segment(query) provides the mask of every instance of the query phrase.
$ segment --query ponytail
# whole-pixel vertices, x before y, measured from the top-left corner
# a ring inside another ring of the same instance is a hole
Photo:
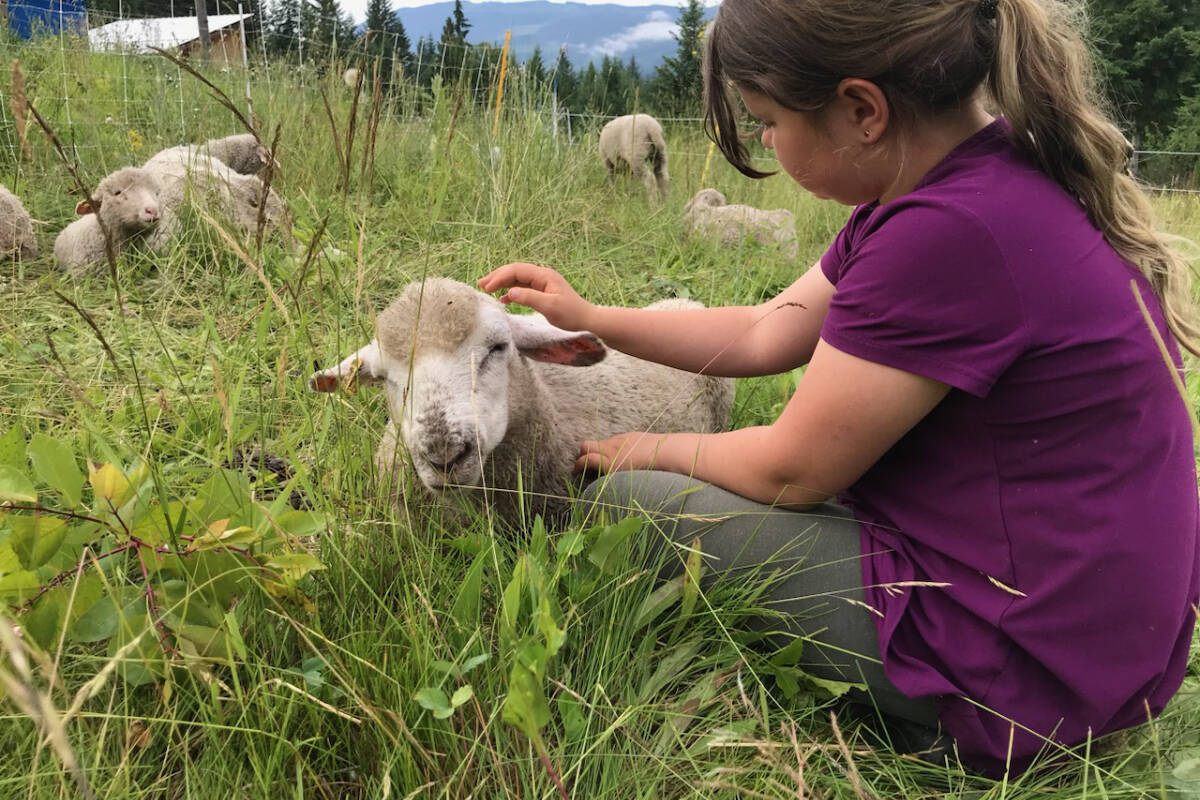
[[[1092,70],[1092,56],[1078,33],[1082,28],[1082,9],[1054,0],[999,0],[997,4],[995,51],[987,84],[994,102],[1012,125],[1016,144],[1046,172],[1083,204],[1092,220],[1115,250],[1144,274],[1162,304],[1167,324],[1178,341],[1193,354],[1200,355],[1200,319],[1191,294],[1192,270],[1187,258],[1171,246],[1172,238],[1155,230],[1155,215],[1146,193],[1125,169],[1133,149],[1105,111]]]

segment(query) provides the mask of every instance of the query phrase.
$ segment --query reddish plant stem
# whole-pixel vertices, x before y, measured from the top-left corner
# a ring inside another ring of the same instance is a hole
[[[111,528],[110,525],[102,520],[73,512],[49,508],[38,505],[27,505],[11,503],[0,504],[0,511],[16,510],[19,511],[31,511],[37,513],[43,513],[68,519],[80,520],[94,522]]]
[[[143,595],[147,603],[147,609],[155,626],[159,632],[159,640],[164,653],[170,656],[178,655],[178,651],[167,641],[169,635],[155,600],[149,572],[146,566],[140,547],[136,548],[139,563],[145,584]]]
[[[563,800],[569,800],[569,797],[550,759],[543,746],[539,743],[535,741],[535,746],[537,750],[539,757],[543,765],[551,777]]]
[[[70,577],[77,577],[90,562],[81,558],[80,563],[75,567],[64,571],[55,576],[40,589],[37,594],[23,605],[22,611],[29,610],[37,601],[43,595],[51,589],[63,583]],[[127,543],[94,558],[98,561],[125,551],[129,549],[131,544]]]

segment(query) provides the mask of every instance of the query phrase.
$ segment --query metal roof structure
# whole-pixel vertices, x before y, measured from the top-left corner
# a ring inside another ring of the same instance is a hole
[[[120,20],[88,31],[89,46],[93,49],[104,50],[128,50],[138,52],[149,52],[151,48],[172,49],[197,40],[199,36],[197,17],[190,16]],[[209,15],[208,24],[210,35],[250,17],[250,14]]]

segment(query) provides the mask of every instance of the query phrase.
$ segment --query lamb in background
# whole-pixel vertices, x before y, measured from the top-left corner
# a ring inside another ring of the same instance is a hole
[[[211,155],[204,146],[182,145],[161,151],[146,162],[143,168],[155,175],[162,185],[162,204],[172,213],[177,212],[187,199],[189,190],[208,198],[232,221],[245,232],[256,231],[260,212],[259,205],[265,202],[265,230],[272,230],[286,221],[286,210],[282,200],[255,175],[241,174]]]
[[[37,257],[39,247],[34,237],[31,219],[19,198],[0,183],[0,258],[12,258],[25,259]]]
[[[633,176],[644,181],[648,193],[653,197],[656,189],[659,199],[666,199],[668,184],[667,159],[667,148],[661,124],[648,114],[636,114],[617,117],[606,124],[600,132],[599,149],[611,179],[618,170],[632,172]],[[651,172],[646,169],[646,160],[651,161]]]
[[[142,168],[127,167],[110,174],[98,184],[92,197],[77,206],[77,213],[85,215],[69,224],[57,237],[54,246],[54,254],[59,266],[76,276],[83,274],[89,266],[105,259],[105,237],[99,219],[113,236],[113,248],[118,252],[130,246],[141,245],[154,252],[160,252],[168,240],[170,213],[161,202],[162,186],[154,175]]]
[[[519,488],[531,493],[528,508],[554,516],[568,509],[566,493],[581,442],[629,431],[721,431],[729,425],[733,399],[733,380],[692,374],[610,351],[591,333],[559,330],[539,315],[510,315],[496,299],[451,279],[433,278],[408,285],[377,319],[377,338],[336,366],[313,374],[308,383],[315,391],[330,392],[349,384],[384,385],[391,417],[376,454],[376,466],[387,485],[396,479],[404,487],[407,470],[415,471],[417,491],[443,502],[453,497],[487,500],[504,518],[516,518],[520,507]],[[672,299],[658,302],[652,307],[696,307],[698,302]],[[462,494],[449,492],[455,487],[469,490]]]
[[[685,229],[698,234],[717,238],[724,245],[735,245],[748,238],[766,245],[777,245],[791,258],[799,256],[794,214],[786,209],[764,210],[741,204],[727,204],[724,197],[719,191],[710,188],[701,190],[685,205],[682,218]]]
[[[279,165],[268,148],[264,145],[252,134],[246,133],[208,140],[200,148],[208,155],[219,160],[236,172],[243,175],[258,175],[270,165],[279,170]]]

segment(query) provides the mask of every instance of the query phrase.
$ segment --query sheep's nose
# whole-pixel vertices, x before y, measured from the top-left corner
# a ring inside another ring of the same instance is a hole
[[[144,209],[144,213],[149,220],[155,220],[159,217],[159,212],[157,208],[151,207],[147,207]]]
[[[446,443],[440,447],[426,448],[425,456],[427,461],[434,467],[441,470],[448,475],[469,457],[472,448],[470,442],[461,443]]]

